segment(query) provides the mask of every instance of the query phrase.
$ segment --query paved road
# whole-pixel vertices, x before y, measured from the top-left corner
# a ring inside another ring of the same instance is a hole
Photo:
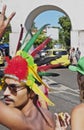
[[[57,77],[45,77],[47,83],[49,84],[50,88],[52,88],[52,90],[49,94],[50,99],[52,99],[52,100],[55,104],[55,106],[54,107],[50,107],[50,109],[53,113],[54,112],[66,111],[70,113],[72,108],[76,105],[79,104],[80,100],[79,102],[79,91],[76,79],[76,73],[69,71],[71,70],[65,69],[54,69],[49,72],[52,72],[57,73],[60,75]]]
[[[49,107],[50,111],[53,113],[57,112],[61,112],[61,111],[65,112],[65,111],[70,113],[72,108],[76,105],[79,104],[80,100],[79,102],[79,91],[76,80],[76,73],[72,72],[67,69],[54,69],[48,72],[50,72],[58,73],[60,75],[56,77],[49,76],[51,77],[45,77],[43,78],[48,84],[50,86],[51,90],[49,93],[49,97],[55,104],[55,106],[53,107]],[[1,126],[0,129],[1,130],[7,130],[6,128]]]

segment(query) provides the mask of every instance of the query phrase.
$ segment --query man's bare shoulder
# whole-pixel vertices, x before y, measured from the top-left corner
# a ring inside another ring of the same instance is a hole
[[[42,115],[45,121],[46,120],[48,124],[48,125],[53,126],[55,126],[55,118],[54,114],[53,114],[48,110],[44,108],[40,108],[40,110],[39,108],[40,112]]]
[[[72,130],[84,130],[84,104],[82,103],[78,105],[72,110],[71,117],[71,124]]]
[[[72,112],[78,112],[83,111],[84,113],[84,103],[82,103],[76,106],[72,109]]]
[[[30,124],[31,128],[32,127],[32,130],[34,129],[39,130],[54,130],[55,128],[55,124],[54,115],[52,115],[52,113],[46,109],[39,107],[40,108],[36,107],[32,107],[31,111],[27,113],[26,114],[26,120],[28,123],[30,119]],[[34,124],[32,125],[34,126],[31,126],[31,125]]]
[[[74,117],[78,118],[79,120],[80,116],[82,118],[83,117],[84,119],[84,103],[82,103],[78,105],[72,109],[71,116]]]

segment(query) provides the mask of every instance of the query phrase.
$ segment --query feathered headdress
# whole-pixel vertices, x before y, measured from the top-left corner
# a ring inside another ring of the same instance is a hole
[[[38,81],[46,87],[48,87],[42,80],[39,75],[37,69],[38,68],[37,64],[34,63],[34,58],[30,55],[28,53],[29,50],[38,36],[44,28],[47,25],[45,25],[40,29],[39,30],[39,31],[28,41],[24,47],[22,44],[22,46],[13,58],[9,60],[7,65],[4,70],[4,72],[5,76],[9,76],[9,77],[17,79],[17,80],[25,82],[28,87],[33,90],[36,94],[41,96],[49,105],[54,105],[44,94],[40,89],[38,85],[34,82],[37,80]]]

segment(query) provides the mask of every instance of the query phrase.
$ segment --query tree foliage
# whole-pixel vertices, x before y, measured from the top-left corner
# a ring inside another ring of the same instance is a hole
[[[59,41],[63,44],[65,45],[63,46],[69,47],[70,45],[70,36],[71,24],[70,20],[68,16],[64,16],[59,18],[59,23],[61,27],[59,37],[60,35]]]
[[[38,36],[38,37],[34,43],[34,46],[37,46],[41,44],[46,38],[46,37],[43,32]]]
[[[70,47],[70,38],[71,24],[70,20],[68,16],[63,16],[59,18],[59,22],[58,23],[60,24],[59,31],[59,39],[60,40],[56,41],[52,39],[52,41],[48,44],[47,45],[48,48],[52,48],[54,45],[54,44],[58,43],[57,42],[62,44],[62,46],[64,46],[66,48]],[[44,31],[42,31],[42,32],[36,40],[34,44],[35,47],[42,43],[47,37]],[[32,29],[33,32],[35,30],[36,32],[37,28],[35,25],[35,22],[33,22]],[[55,28],[57,27],[52,27]]]
[[[10,23],[7,27],[5,32],[2,38],[1,39],[0,43],[9,43],[9,33],[11,33],[12,32]],[[6,15],[5,18],[6,20]]]
[[[47,37],[43,31],[38,37],[35,42],[34,45],[35,47],[39,45],[43,42],[44,42]],[[45,46],[48,48],[52,48],[54,44],[54,40],[51,40],[51,42],[48,42],[50,43]]]
[[[11,25],[9,24],[3,37],[4,37],[4,43],[9,43],[9,33],[11,33]]]

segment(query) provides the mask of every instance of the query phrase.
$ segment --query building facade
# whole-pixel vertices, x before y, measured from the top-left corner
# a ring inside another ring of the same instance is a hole
[[[81,51],[81,56],[83,56],[84,54],[84,48],[83,50],[84,42],[84,16],[82,15],[84,11],[84,1],[82,0],[53,0],[52,2],[49,0],[30,0],[32,1],[26,0],[16,0],[18,1],[12,0],[1,0],[0,3],[0,9],[4,3],[6,4],[8,9],[7,10],[7,15],[6,13],[7,17],[12,11],[16,11],[16,15],[12,21],[11,22],[12,30],[12,34],[10,36],[10,53],[12,56],[15,52],[14,51],[17,45],[18,40],[20,31],[20,25],[22,24],[24,27],[24,34],[28,31],[32,30],[31,29],[32,24],[34,20],[38,15],[44,11],[52,10],[56,10],[62,12],[66,15],[69,16],[71,23],[72,28],[71,29],[71,47],[79,47],[79,48]]]

